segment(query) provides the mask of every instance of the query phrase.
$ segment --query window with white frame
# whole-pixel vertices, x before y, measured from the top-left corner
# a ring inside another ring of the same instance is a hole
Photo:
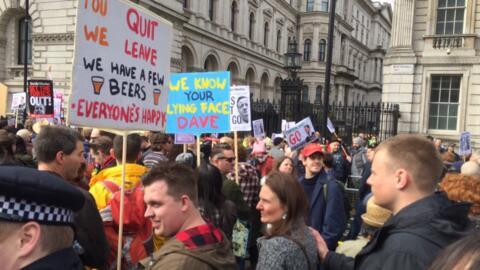
[[[28,33],[27,37],[29,38],[25,39],[25,28],[26,22],[25,18],[21,18],[19,21],[18,25],[19,29],[18,34],[18,61],[17,61],[19,65],[23,65],[25,62],[25,45],[27,48],[27,64],[31,64],[32,62],[32,25],[30,21],[28,23],[27,33]]]
[[[209,0],[208,13],[210,21],[213,21],[214,20],[215,10],[215,3],[214,1],[216,0]]]
[[[312,44],[310,39],[306,39],[304,42],[304,49],[303,60],[306,61],[310,61],[311,53],[311,46]]]
[[[321,62],[323,62],[325,61],[326,47],[326,43],[325,39],[321,39],[319,43],[319,56],[318,60]]]
[[[279,54],[280,50],[281,42],[281,30],[279,30],[281,29],[277,30],[277,35],[276,46],[276,50]]]
[[[461,75],[432,75],[430,99],[429,102],[429,118],[428,125],[429,129],[450,130],[456,130],[457,126],[460,88]]]
[[[317,86],[315,94],[315,103],[322,103],[322,86],[318,85],[320,86]]]
[[[314,4],[314,0],[307,0],[306,3],[306,11],[309,12],[313,11]]]
[[[436,29],[436,34],[446,35],[457,34],[463,34],[463,29],[465,10],[465,0],[438,0],[437,16]]]
[[[252,40],[253,40],[254,30],[255,20],[255,16],[253,12],[251,14],[250,12],[249,21],[249,39]]]
[[[309,90],[307,85],[304,85],[302,89],[302,101],[304,102],[308,102],[309,100]]]
[[[328,0],[322,0],[321,2],[320,11],[328,12],[328,8],[329,2]]]
[[[264,27],[264,39],[263,43],[265,47],[268,47],[269,31],[269,26],[268,22],[265,22]]]

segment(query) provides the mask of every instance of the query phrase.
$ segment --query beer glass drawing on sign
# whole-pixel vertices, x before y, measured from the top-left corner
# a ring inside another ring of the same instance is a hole
[[[104,82],[104,78],[100,76],[92,76],[91,79],[93,85],[94,93],[97,95],[99,95]]]

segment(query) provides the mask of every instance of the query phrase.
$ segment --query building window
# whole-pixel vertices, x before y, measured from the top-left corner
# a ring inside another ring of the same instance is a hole
[[[29,39],[25,40],[25,18],[21,18],[19,21],[19,29],[18,34],[19,32],[18,41],[18,46],[19,50],[18,55],[18,64],[22,66],[25,62],[25,46],[27,46],[27,64],[31,64],[32,62],[32,26],[30,21],[28,24],[28,38]]]
[[[278,30],[277,33],[276,47],[276,51],[279,52],[280,52],[281,38],[281,30]]]
[[[249,23],[249,39],[252,40],[253,40],[254,29],[255,19],[253,11],[251,14],[250,12]]]
[[[264,29],[264,39],[263,43],[265,47],[268,47],[268,42],[269,30],[269,26],[268,22],[265,22]]]
[[[463,34],[463,25],[465,10],[465,0],[438,0],[437,18],[436,29],[436,34],[446,35],[457,34]]]
[[[429,108],[429,129],[450,130],[456,130],[457,126],[457,122],[459,99],[461,76],[459,75],[434,75],[432,78],[430,99]]]
[[[234,1],[233,0],[231,7],[231,28],[232,32],[235,32],[236,28],[235,30],[236,22],[236,17],[237,3]]]
[[[314,0],[307,0],[306,5],[306,11],[309,12],[313,11],[314,4]]]
[[[183,0],[183,6],[184,8],[188,8],[188,0]]]
[[[308,86],[304,85],[302,89],[302,102],[308,102],[309,100],[309,95],[308,90],[309,92]]]
[[[304,43],[304,49],[303,60],[306,61],[310,61],[311,51],[311,41],[310,39],[306,39]]]
[[[328,12],[329,1],[327,0],[322,0],[321,3],[320,10],[326,12]]]
[[[208,10],[209,18],[212,22],[214,19],[215,8],[215,4],[214,1],[216,0],[209,0],[209,8]]]
[[[322,88],[321,86],[317,86],[315,94],[315,103],[322,103]]]
[[[319,45],[319,56],[318,60],[321,62],[324,62],[325,61],[326,47],[326,41],[323,39],[321,39]]]

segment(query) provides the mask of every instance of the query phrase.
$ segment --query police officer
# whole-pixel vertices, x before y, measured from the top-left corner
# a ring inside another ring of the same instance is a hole
[[[0,170],[0,257],[1,269],[7,270],[20,269],[83,269],[82,262],[72,247],[74,236],[73,224],[74,212],[81,209],[85,199],[80,191],[53,174],[24,167],[18,167],[2,166]]]

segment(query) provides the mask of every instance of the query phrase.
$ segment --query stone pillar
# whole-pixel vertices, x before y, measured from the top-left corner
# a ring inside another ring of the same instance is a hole
[[[379,81],[383,81],[382,102],[399,104],[401,117],[398,123],[398,133],[410,133],[419,131],[416,124],[419,116],[412,113],[416,105],[415,102],[415,94],[414,82],[417,59],[413,50],[413,39],[414,31],[413,26],[415,23],[415,4],[414,0],[396,0],[394,10],[391,37],[391,46],[388,50],[384,60],[384,64],[382,67],[382,61],[378,58],[378,68],[383,71],[383,79],[382,72],[378,72],[380,76]],[[387,123],[380,123],[380,129]]]

